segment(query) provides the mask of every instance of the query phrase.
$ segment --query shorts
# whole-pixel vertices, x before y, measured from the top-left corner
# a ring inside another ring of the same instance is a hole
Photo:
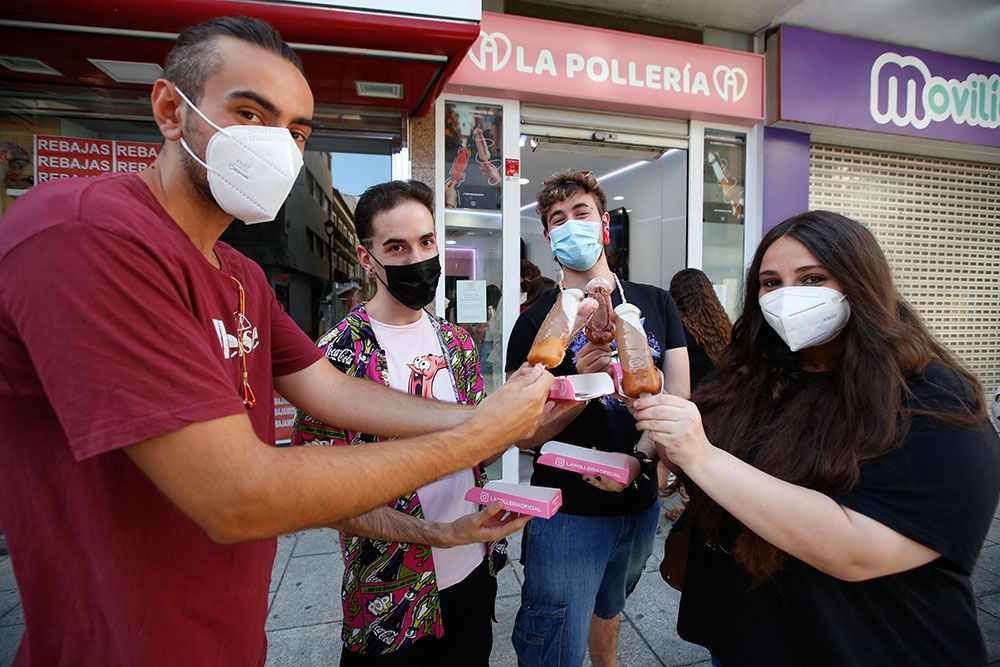
[[[512,639],[520,664],[529,667],[579,667],[586,653],[592,614],[608,620],[622,612],[626,597],[636,586],[652,550],[660,508],[658,499],[647,509],[633,515],[585,516],[558,513],[548,520],[534,519],[527,525],[522,543],[522,557],[525,567],[521,606],[516,618]]]

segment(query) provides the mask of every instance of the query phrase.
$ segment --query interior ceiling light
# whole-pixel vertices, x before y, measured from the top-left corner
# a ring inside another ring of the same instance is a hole
[[[14,72],[30,74],[38,74],[52,76],[63,76],[62,74],[41,60],[34,58],[11,56],[0,56],[0,64]]]
[[[529,141],[530,149],[534,152],[538,146],[538,142],[537,138],[533,137],[531,137]]]
[[[115,81],[120,83],[137,84],[152,84],[158,79],[162,77],[163,71],[159,65],[154,63],[97,59],[87,59],[91,63]]]
[[[357,95],[361,97],[369,97],[391,99],[402,99],[403,95],[403,84],[393,83],[365,81],[358,80],[355,83]]]
[[[457,244],[457,241],[453,239],[449,239],[445,241],[446,245],[453,245]]]
[[[526,185],[530,183],[530,179],[523,177],[522,176],[519,180],[519,184],[522,185]]]
[[[616,195],[613,197],[613,201],[622,201],[626,198],[622,195]]]

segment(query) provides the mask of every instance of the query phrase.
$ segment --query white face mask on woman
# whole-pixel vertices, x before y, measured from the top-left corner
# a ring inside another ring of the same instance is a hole
[[[759,303],[765,319],[793,352],[823,344],[835,338],[846,325],[850,316],[850,307],[844,294],[832,288],[817,286],[789,286],[772,291],[759,298]]]
[[[208,181],[212,195],[221,209],[248,225],[273,220],[290,192],[303,163],[302,155],[288,128],[238,124],[222,128],[209,119],[177,88],[178,93],[188,106],[207,123],[217,130],[207,143],[204,162],[197,156],[182,137],[180,143],[193,159],[206,168]]]

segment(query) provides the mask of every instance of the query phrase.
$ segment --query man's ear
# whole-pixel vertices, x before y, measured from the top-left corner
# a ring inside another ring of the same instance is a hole
[[[151,102],[153,115],[161,133],[165,140],[177,142],[183,135],[183,120],[181,110],[184,105],[183,101],[177,93],[173,84],[164,79],[159,79],[154,83],[151,95]]]
[[[370,253],[367,248],[359,244],[356,249],[359,261],[365,271],[371,275],[374,275],[374,268]]]
[[[602,216],[603,240],[603,244],[606,245],[610,243],[610,216],[609,212],[605,212]]]

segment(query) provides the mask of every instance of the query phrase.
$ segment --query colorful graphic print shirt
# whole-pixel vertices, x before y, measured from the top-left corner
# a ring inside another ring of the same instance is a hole
[[[345,565],[342,593],[344,619],[342,636],[346,650],[371,655],[389,653],[407,647],[424,636],[442,637],[444,632],[431,547],[426,545],[387,542],[341,532],[341,544]],[[348,376],[370,379],[384,385],[389,384],[386,356],[377,339],[362,304],[318,341],[328,360]],[[478,352],[468,332],[439,318],[430,316],[453,378],[457,402],[473,406],[486,398]],[[358,445],[387,439],[325,424],[300,411],[296,416],[291,445],[323,446]],[[397,499],[391,506],[396,510],[418,518],[425,518],[418,494],[414,492]],[[490,571],[493,576],[507,564],[506,539],[488,545]],[[478,467],[475,472],[477,486],[483,486],[487,480],[484,468]]]

